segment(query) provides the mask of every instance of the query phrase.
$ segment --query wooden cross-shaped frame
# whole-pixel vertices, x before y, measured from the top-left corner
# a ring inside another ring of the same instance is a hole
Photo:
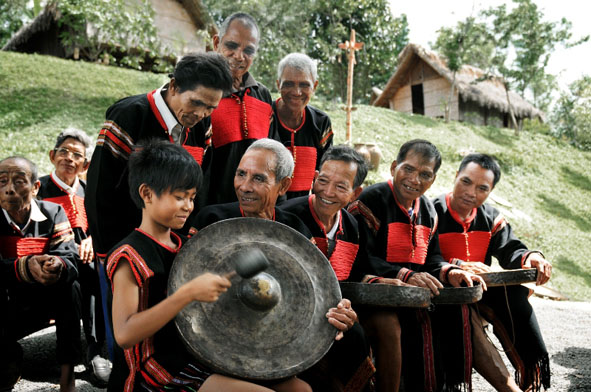
[[[346,134],[346,140],[348,144],[351,144],[351,136],[352,126],[351,113],[353,109],[352,101],[353,95],[353,72],[355,62],[356,64],[355,55],[355,51],[359,50],[363,47],[363,43],[355,41],[355,30],[351,29],[350,40],[343,43],[338,44],[338,47],[347,51],[348,63],[347,88],[347,101],[345,109],[346,113],[346,125],[347,129]]]

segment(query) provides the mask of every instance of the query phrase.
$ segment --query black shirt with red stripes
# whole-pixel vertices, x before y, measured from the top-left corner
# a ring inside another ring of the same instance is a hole
[[[361,194],[358,200],[350,205],[349,211],[357,217],[359,224],[367,226],[367,252],[373,275],[390,278],[397,278],[406,282],[415,272],[427,272],[442,281],[446,281],[446,274],[450,268],[457,268],[446,262],[441,255],[437,230],[437,215],[432,204],[424,195],[414,201],[412,208],[412,215],[397,202],[391,179],[386,182],[375,184],[365,189]]]
[[[277,102],[282,98],[279,98],[273,105],[273,114],[280,138],[282,142],[290,151],[294,159],[295,167],[291,185],[287,193],[287,199],[307,195],[311,189],[315,171],[319,169],[320,162],[324,153],[333,145],[333,134],[331,121],[328,115],[322,111],[310,105],[306,106],[303,112],[303,120],[300,126],[296,129],[292,129],[286,126],[279,118],[277,111]]]
[[[103,256],[118,242],[140,225],[141,219],[141,210],[134,205],[129,195],[127,163],[134,146],[143,141],[150,139],[172,140],[154,101],[156,90],[149,93],[123,98],[107,109],[105,122],[99,134],[88,172],[85,206],[95,251],[99,256]],[[202,166],[206,180],[210,160],[209,139],[210,118],[204,118],[192,128],[185,128],[181,136],[181,144],[196,160]],[[199,193],[196,204],[203,204],[207,191],[207,185],[205,180]]]
[[[344,209],[339,211],[339,225],[334,237],[332,240],[327,237],[327,232],[332,228],[325,228],[315,213],[312,202],[315,195],[310,195],[291,199],[281,204],[279,208],[295,215],[304,222],[313,235],[317,246],[328,259],[339,281],[361,281],[365,274],[369,272],[364,249],[360,249],[360,242],[359,229],[357,221],[353,216]]]
[[[209,195],[207,204],[216,204],[232,202],[237,200],[233,184],[235,173],[239,163],[246,150],[255,140],[263,138],[271,138],[279,140],[272,116],[271,95],[265,86],[257,82],[250,74],[246,73],[243,79],[243,89],[222,98],[218,106],[211,114],[213,155],[211,167],[211,174]]]
[[[450,206],[450,194],[444,194],[432,200],[439,218],[438,230],[439,234],[440,247],[443,258],[450,263],[459,265],[462,261],[481,262],[490,266],[492,261],[492,255],[496,258],[504,269],[520,269],[527,256],[531,253],[528,249],[514,234],[511,227],[503,215],[495,208],[487,204],[474,209],[465,222],[459,216]]]

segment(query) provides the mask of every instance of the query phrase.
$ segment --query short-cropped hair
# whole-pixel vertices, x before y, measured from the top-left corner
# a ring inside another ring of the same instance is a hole
[[[354,162],[357,168],[353,186],[354,189],[362,185],[368,173],[368,166],[365,160],[357,151],[350,147],[345,145],[336,145],[329,148],[323,155],[320,164],[320,168],[327,161],[331,160],[334,161],[342,161],[348,163]]]
[[[66,139],[71,138],[79,142],[85,146],[86,159],[89,160],[93,150],[92,140],[85,132],[79,129],[73,127],[69,127],[59,133],[56,139],[56,143],[54,149],[58,148],[64,143]]]
[[[413,152],[420,155],[424,158],[435,161],[434,174],[436,174],[441,165],[442,158],[440,153],[436,146],[430,142],[426,140],[422,139],[414,139],[404,143],[400,148],[396,160],[398,164],[402,163],[406,158],[407,154],[412,151]]]
[[[139,193],[140,185],[145,184],[159,197],[165,192],[183,191],[195,188],[199,190],[202,180],[202,171],[199,165],[191,155],[182,147],[164,140],[152,140],[136,145],[130,157],[128,165],[129,172],[128,177],[131,198],[138,208],[144,208],[144,203]]]
[[[215,52],[208,52],[206,53],[193,53],[183,56],[177,63],[173,72],[168,76],[174,77],[176,85],[181,93],[187,90],[194,90],[201,86],[218,90],[222,90],[225,94],[231,91],[233,81],[231,72],[227,61],[223,55]]]
[[[294,161],[292,156],[288,149],[281,143],[273,139],[264,138],[255,141],[254,143],[250,145],[246,151],[257,149],[265,149],[273,152],[275,156],[275,166],[273,171],[276,178],[276,182],[280,181],[284,178],[293,176],[294,167]]]
[[[225,19],[222,23],[219,30],[218,35],[220,37],[220,41],[224,37],[231,23],[235,20],[239,20],[243,25],[248,26],[251,31],[254,30],[257,36],[257,45],[260,39],[260,31],[257,23],[255,19],[249,14],[240,12],[235,12],[237,13],[232,14]]]
[[[0,164],[3,163],[8,160],[23,161],[29,166],[29,169],[31,173],[31,183],[35,183],[38,179],[38,170],[37,166],[34,162],[29,159],[22,156],[11,156],[0,160]]]
[[[493,189],[500,179],[501,175],[501,169],[497,161],[491,156],[486,154],[478,153],[472,153],[465,156],[462,160],[459,167],[458,172],[461,172],[469,163],[473,162],[479,165],[484,169],[491,170],[494,176],[493,181]]]
[[[306,73],[310,75],[315,83],[318,77],[317,70],[317,66],[315,61],[305,54],[301,53],[290,53],[283,58],[279,63],[277,73],[277,80],[281,81],[281,79],[283,72],[286,67],[293,68]]]

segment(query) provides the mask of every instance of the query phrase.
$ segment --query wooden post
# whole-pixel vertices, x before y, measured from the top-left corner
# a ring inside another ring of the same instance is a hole
[[[351,112],[354,110],[352,102],[353,96],[353,86],[354,64],[356,63],[355,56],[355,51],[359,50],[363,47],[363,43],[355,41],[355,30],[351,29],[350,40],[343,43],[338,44],[338,47],[347,51],[348,64],[347,87],[347,101],[345,109],[346,113],[346,125],[347,129],[346,134],[346,140],[347,144],[351,144],[352,123],[351,116]]]

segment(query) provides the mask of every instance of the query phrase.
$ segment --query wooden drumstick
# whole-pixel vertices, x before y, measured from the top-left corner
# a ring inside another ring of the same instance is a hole
[[[251,248],[238,254],[235,260],[235,270],[223,275],[228,279],[230,279],[236,275],[238,275],[244,279],[248,279],[263,271],[269,266],[269,262],[264,253],[259,248]]]

